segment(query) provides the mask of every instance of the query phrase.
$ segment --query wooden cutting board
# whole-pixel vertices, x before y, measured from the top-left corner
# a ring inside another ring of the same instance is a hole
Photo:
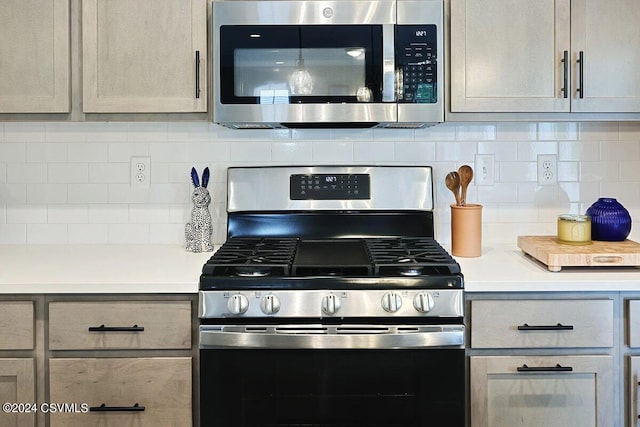
[[[594,241],[590,244],[578,246],[558,243],[556,236],[518,236],[518,247],[525,253],[545,264],[550,271],[557,272],[564,267],[583,267],[640,266],[640,244],[634,241],[628,240],[617,242]]]

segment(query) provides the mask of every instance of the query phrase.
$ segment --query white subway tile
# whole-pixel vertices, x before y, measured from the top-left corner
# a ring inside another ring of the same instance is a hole
[[[88,164],[84,163],[52,163],[48,165],[48,183],[88,183],[89,179]]]
[[[30,163],[52,163],[67,162],[67,144],[63,143],[26,143],[26,161]]]
[[[149,189],[133,189],[130,184],[115,184],[108,184],[108,203],[120,204],[148,203],[150,199],[150,193],[151,187],[156,186],[153,183]]]
[[[579,133],[578,137],[580,140],[603,141],[614,141],[619,139],[619,126],[618,122],[581,122],[579,125]]]
[[[496,137],[498,140],[505,141],[532,140],[537,140],[537,127],[535,123],[505,122],[507,123],[497,123],[497,128]]]
[[[27,205],[21,204],[11,204],[6,206],[6,224],[19,223],[47,223],[47,209],[46,205],[34,204]]]
[[[67,192],[68,203],[72,204],[77,203],[87,204],[88,203],[108,203],[108,184],[69,184],[67,185],[68,193]]]
[[[579,162],[557,162],[557,182],[574,182],[579,180],[580,173]]]
[[[89,210],[87,205],[77,205],[55,204],[50,204],[47,208],[47,223],[88,223],[89,215]]]
[[[477,188],[478,196],[478,202],[482,204],[485,203],[513,203],[518,201],[518,187],[516,183],[497,183],[493,186],[481,186]]]
[[[0,224],[0,244],[26,244],[27,240],[26,239],[26,224]]]
[[[353,144],[353,159],[357,162],[390,162],[395,159],[394,144],[391,142],[367,142],[355,141]]]
[[[176,224],[168,223],[170,224],[150,224],[149,244],[184,244],[185,242],[184,225]]]
[[[47,183],[47,163],[10,163],[6,165],[7,183]]]
[[[600,160],[600,142],[582,141],[560,141],[558,144],[558,161],[596,161]]]
[[[436,155],[436,142],[403,141],[403,142],[395,142],[395,160],[406,162],[431,162],[435,161]]]
[[[491,140],[496,140],[496,125],[492,124],[463,124],[457,126],[456,133],[456,140],[468,141]]]
[[[93,204],[88,206],[89,222],[92,223],[103,223],[107,224],[118,223],[129,223],[129,205],[125,204],[120,204],[112,203],[110,204]]]
[[[271,144],[264,142],[242,142],[238,141],[230,146],[230,159],[234,162],[259,162],[265,164],[271,161]]]
[[[291,138],[295,140],[327,140],[331,139],[331,129],[291,129]]]
[[[168,123],[167,132],[169,142],[170,141],[209,141],[214,142],[216,138],[216,130],[209,121],[205,122],[172,122]]]
[[[27,244],[65,244],[68,242],[67,231],[67,224],[27,224]]]
[[[154,162],[188,162],[191,158],[189,151],[189,146],[196,144],[184,142],[180,143],[170,142],[165,143],[158,143],[148,144],[148,152]]]
[[[102,162],[109,161],[107,162],[126,163],[130,162],[132,156],[150,156],[150,144],[140,142],[132,143],[119,143],[108,143],[108,155],[100,160]]]
[[[234,152],[232,151],[231,144],[226,142],[206,143],[188,143],[186,146],[186,152],[188,156],[184,161],[191,162],[208,162],[206,163],[234,160],[246,160],[243,158],[239,159],[233,158]],[[254,145],[256,150],[258,151],[257,155],[261,158],[266,156],[265,160],[269,160],[269,143],[261,141],[254,143],[236,143],[239,144],[250,144],[243,148],[251,151],[251,145]],[[252,161],[252,157],[250,154],[248,160]],[[184,149],[184,144],[179,149]],[[240,152],[244,153],[243,149],[240,149]]]
[[[640,171],[640,161],[620,161],[620,180],[625,181],[640,182],[640,176],[638,172]]]
[[[577,123],[571,122],[554,122],[550,123],[538,123],[538,139],[542,141],[555,140],[576,140],[578,136],[578,130]]]
[[[597,162],[580,162],[580,175],[579,180],[583,182],[600,181],[598,182],[607,181],[619,181],[620,172],[619,163],[612,161],[608,162],[602,161]]]
[[[279,142],[272,142],[272,160],[279,162],[288,162],[292,164],[298,164],[302,163],[307,164],[311,162],[313,157],[313,144],[309,141],[287,141]]]
[[[154,203],[176,204],[181,203],[185,203],[191,200],[191,192],[192,188],[184,184],[166,183],[168,184],[152,184],[149,193],[149,202]]]
[[[7,168],[6,164],[2,163],[0,163],[0,184],[6,184],[7,182]]]
[[[68,244],[109,244],[109,226],[106,224],[68,224]]]
[[[0,162],[5,163],[21,163],[26,161],[26,144],[22,143],[7,142],[3,142],[0,146]]]
[[[162,142],[168,140],[168,124],[165,122],[157,122],[134,122],[128,123],[127,130],[127,141],[134,143],[143,142]]]
[[[92,163],[88,165],[88,181],[91,183],[130,183],[130,163]],[[152,177],[155,177],[157,172],[154,164],[151,169]]]
[[[640,143],[637,141],[614,141],[612,142],[605,142],[601,143],[601,160],[606,161],[621,161],[640,160]]]
[[[27,184],[25,190],[26,203],[33,204],[51,204],[49,203],[61,204],[67,202],[67,184]]]
[[[8,122],[4,124],[4,138],[6,142],[45,142],[45,123],[37,122]]]
[[[128,123],[124,122],[85,122],[86,139],[89,143],[112,142],[127,142],[127,135]]]
[[[5,140],[5,134],[4,127],[4,123],[0,123],[0,142],[6,141]]]
[[[168,223],[170,220],[170,206],[166,204],[157,204],[135,205],[136,204],[130,206],[129,211],[129,223],[144,223],[148,224],[155,223]]]
[[[373,139],[373,129],[331,129],[331,140],[365,140],[369,141]]]
[[[601,192],[599,197],[608,197],[615,198],[624,206],[630,205],[637,202],[640,198],[640,190],[639,186],[635,185],[634,186],[622,185],[610,182],[601,183]]]
[[[456,125],[452,123],[443,123],[420,129],[414,130],[414,141],[451,141],[455,140],[456,136]]]
[[[68,153],[68,161],[71,162],[87,163],[96,162],[104,162],[107,157],[109,144],[105,143],[100,143],[90,142],[85,144],[79,143],[69,143],[67,147]]]
[[[149,244],[149,224],[109,224],[109,244]]]
[[[86,123],[84,122],[47,122],[45,125],[45,140],[48,142],[86,142],[87,138],[85,129]]]
[[[450,142],[436,142],[436,158],[438,162],[447,161],[452,161],[457,163],[464,162],[473,162],[476,154],[476,144],[472,142]]]
[[[537,164],[534,162],[499,162],[494,166],[500,169],[498,171],[501,183],[509,183],[532,182],[537,181]]]
[[[636,141],[640,141],[640,122],[619,122],[619,136],[620,140],[629,141],[629,140]]]
[[[523,141],[521,142],[517,142],[518,156],[518,161],[533,161],[537,162],[537,156],[540,154],[558,154],[558,143],[555,141]]]
[[[502,223],[523,223],[538,222],[538,209],[532,208],[526,205],[517,203],[501,203],[497,205],[497,222]]]
[[[4,204],[0,203],[0,224],[5,224],[6,222],[6,207]]]
[[[351,163],[353,160],[353,143],[350,141],[313,141],[313,162],[317,164],[346,163]]]
[[[414,141],[414,129],[390,129],[382,128],[380,129],[372,129],[373,137],[373,141],[388,141],[392,142],[401,141]]]

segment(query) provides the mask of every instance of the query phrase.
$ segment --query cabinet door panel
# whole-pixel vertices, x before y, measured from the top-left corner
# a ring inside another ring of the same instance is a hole
[[[88,407],[97,408],[103,404],[107,407],[130,408],[136,404],[140,407],[144,407],[144,411],[91,411],[83,413],[61,413],[51,414],[51,427],[120,427],[124,426],[149,427],[188,427],[192,425],[192,386],[191,377],[192,363],[191,358],[113,358],[91,359],[87,358],[55,359],[50,360],[50,401],[84,404]]]
[[[31,301],[4,301],[0,303],[0,350],[30,350],[34,348],[34,303]]]
[[[471,427],[511,427],[515,426],[530,427],[565,427],[570,426],[589,427],[613,425],[613,359],[609,356],[475,356],[470,359],[471,393]],[[519,372],[524,367],[544,370],[532,372]],[[571,371],[552,371],[558,367],[571,368]]]
[[[571,35],[573,55],[575,89],[579,88],[580,66],[576,63],[580,51],[583,51],[583,94],[574,91],[574,100],[572,104],[572,111],[583,112],[640,112],[640,26],[640,3],[635,0],[573,0],[571,13],[572,27]]]
[[[451,2],[451,111],[459,112],[569,112],[570,100],[564,97],[560,90],[564,87],[563,52],[569,49],[569,1],[541,0],[533,2],[520,0],[463,0]]]
[[[0,5],[0,113],[68,112],[70,107],[69,0],[1,0]]]
[[[0,358],[0,401],[3,403],[35,403],[35,377],[34,360],[30,358],[20,359],[16,359]],[[30,411],[20,410],[15,412],[9,411],[0,411],[0,426],[25,427],[35,427],[35,413],[30,406]]]
[[[206,1],[200,0],[83,0],[83,112],[191,112],[206,111]],[[200,56],[200,63],[196,65],[196,50]],[[196,68],[199,68],[199,82],[196,82]],[[201,94],[196,95],[197,83]]]

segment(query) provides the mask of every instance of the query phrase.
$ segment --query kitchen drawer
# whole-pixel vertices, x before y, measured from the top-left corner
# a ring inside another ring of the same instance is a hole
[[[31,301],[2,301],[0,304],[0,350],[30,350],[34,348],[34,303]]]
[[[471,305],[471,348],[548,348],[613,347],[613,301],[608,299],[595,299],[593,300],[472,300]]]
[[[49,316],[50,322],[49,341],[51,350],[108,349],[191,349],[191,303],[187,301],[110,301],[108,302],[53,302],[49,304]]]
[[[75,412],[51,413],[50,427],[108,427],[115,426],[158,427],[192,427],[192,359],[188,357],[174,358],[71,358],[51,359],[49,363],[50,395],[49,401],[76,404]]]

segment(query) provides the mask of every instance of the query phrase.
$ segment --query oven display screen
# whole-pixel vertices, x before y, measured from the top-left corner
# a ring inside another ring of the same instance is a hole
[[[366,174],[294,174],[290,176],[290,200],[353,200],[370,199],[370,175]]]

